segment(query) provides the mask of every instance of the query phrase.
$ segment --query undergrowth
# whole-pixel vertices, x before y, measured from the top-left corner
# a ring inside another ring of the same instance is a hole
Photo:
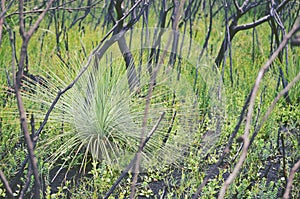
[[[168,164],[158,168],[146,168],[144,173],[140,175],[137,194],[141,197],[156,198],[161,194],[166,193],[166,198],[191,198],[211,168],[217,161],[235,126],[245,100],[252,87],[260,67],[265,63],[269,56],[269,28],[267,24],[257,27],[259,44],[254,47],[254,60],[252,60],[252,49],[251,31],[239,32],[232,42],[232,69],[233,84],[231,85],[229,56],[224,66],[223,91],[226,101],[223,109],[221,133],[216,132],[216,126],[210,113],[211,109],[209,102],[211,93],[205,81],[200,82],[198,86],[199,100],[197,106],[197,129],[189,148],[181,159],[175,164]],[[299,83],[289,92],[290,104],[283,98],[278,104],[269,119],[258,133],[254,140],[241,173],[230,187],[227,193],[227,198],[277,198],[282,195],[286,184],[286,178],[291,167],[299,158],[300,144],[300,124],[299,101],[300,87]],[[93,159],[91,155],[82,148],[71,148],[70,139],[74,139],[74,134],[61,135],[67,132],[75,132],[83,129],[74,128],[72,124],[80,122],[68,117],[68,111],[64,110],[61,103],[61,110],[54,112],[39,139],[37,157],[39,161],[40,174],[43,178],[43,185],[46,198],[97,198],[104,194],[111,186],[120,174],[120,170],[116,169],[100,158]],[[38,128],[51,101],[58,91],[71,82],[73,77],[78,72],[78,68],[67,68],[58,57],[62,57],[68,66],[80,65],[85,59],[88,54],[103,35],[99,29],[94,30],[86,24],[84,32],[78,31],[76,27],[68,31],[68,37],[62,36],[58,47],[53,41],[55,40],[54,27],[46,32],[41,28],[33,38],[29,46],[29,61],[28,65],[31,74],[38,75],[52,82],[51,87],[42,88],[42,98],[26,100],[26,105],[28,121],[35,120],[37,126],[31,126],[32,132]],[[12,82],[10,63],[11,50],[8,37],[3,37],[2,46],[8,46],[7,50],[0,50],[1,79],[1,104],[0,167],[4,172],[8,179],[12,178],[27,154],[19,124],[16,102],[11,88]],[[287,71],[284,64],[276,60],[271,68],[265,76],[256,100],[256,111],[253,118],[254,124],[259,122],[274,98],[283,87],[277,86],[279,74],[279,67],[282,67],[287,80],[291,81],[296,74],[300,72],[299,47],[289,50],[289,65]],[[201,198],[215,198],[224,180],[231,172],[238,158],[238,151],[242,144],[234,140],[229,154],[213,177],[203,189]],[[224,36],[219,27],[223,25],[221,20],[215,22],[207,52],[211,52],[210,56],[214,58]],[[115,191],[113,195],[122,198],[127,198],[130,193],[130,186],[132,173],[129,173]],[[300,190],[300,181],[295,179],[292,194],[290,198],[298,198]],[[54,183],[57,176],[64,178],[67,173],[73,170],[79,171],[80,175],[68,177],[62,182]],[[203,34],[199,34],[205,27],[200,23],[194,41],[201,43],[205,40]],[[189,73],[187,69],[186,74],[186,82],[193,83],[194,71]],[[69,102],[74,97],[78,97],[78,93],[73,92],[64,99]],[[0,196],[5,196],[4,185],[0,183]],[[24,90],[24,96],[33,96],[32,91]],[[50,175],[56,168],[62,168],[65,173],[56,172]],[[143,109],[141,105],[137,117],[141,117]],[[20,48],[20,41],[17,36],[16,47]],[[174,129],[180,129],[180,123],[175,124]],[[243,135],[243,125],[237,136]],[[81,121],[91,115],[82,115]],[[48,139],[52,139],[50,147],[43,148],[50,143]],[[165,124],[169,123],[172,114],[168,114],[169,119]],[[148,123],[156,123],[157,117]],[[121,64],[120,60],[113,63],[117,65]],[[299,180],[299,172],[294,178]],[[55,159],[48,159],[55,154]],[[76,107],[82,108],[79,103]],[[156,183],[159,187],[155,188]]]

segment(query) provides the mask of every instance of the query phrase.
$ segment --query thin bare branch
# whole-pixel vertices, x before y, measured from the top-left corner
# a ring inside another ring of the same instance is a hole
[[[253,22],[245,24],[239,25],[237,25],[238,22],[241,16],[247,12],[251,7],[248,10],[248,8],[241,13],[237,15],[233,19],[233,20],[229,26],[229,30],[230,42],[238,32],[242,30],[245,30],[253,28],[271,19],[271,15],[269,14]],[[222,61],[226,51],[227,51],[228,41],[227,37],[226,39],[225,37],[224,39],[221,46],[217,56],[215,60],[216,65],[219,67],[221,66],[221,61]],[[285,7],[290,0],[286,0],[282,2],[276,7],[276,11],[279,12]],[[260,4],[256,4],[254,5],[258,5]]]
[[[242,5],[240,9],[241,9],[242,13],[244,12],[249,2],[249,0],[245,0]]]
[[[74,86],[74,85],[84,73],[88,68],[93,58],[96,54],[98,59],[101,59],[104,54],[109,47],[115,42],[123,35],[125,34],[125,30],[120,32],[109,40],[105,41],[108,37],[117,27],[115,24],[110,30],[101,40],[99,44],[96,47],[90,54],[81,70],[72,82],[63,89],[58,92],[55,98],[52,102],[43,120],[43,121],[37,131],[36,131],[33,139],[34,143],[34,147],[35,147],[38,140],[40,134],[44,128],[48,121],[50,115],[59,100],[62,95]],[[28,155],[23,162],[22,162],[20,171],[17,174],[19,179],[21,175],[21,174],[24,170],[26,163],[29,159]],[[119,21],[126,19],[133,10],[134,9],[130,9]],[[135,4],[134,7],[138,6],[142,1],[143,0],[141,0]],[[18,181],[16,177],[15,182]]]
[[[6,190],[9,197],[13,197],[13,193],[11,188],[3,172],[2,171],[1,169],[0,171],[0,178],[4,186],[4,187]]]
[[[249,23],[245,24],[243,24],[235,26],[234,31],[238,32],[242,30],[245,30],[253,28],[267,21],[272,17],[271,14],[269,14],[259,19],[254,22]],[[284,7],[290,0],[286,0],[284,1],[276,8],[276,12],[277,12],[281,11]]]
[[[288,199],[289,197],[290,192],[292,188],[293,181],[294,175],[295,177],[295,173],[300,167],[300,159],[296,162],[298,163],[295,163],[290,172],[290,174],[288,180],[288,181],[285,192],[284,191],[283,199]]]
[[[54,6],[56,7],[51,7],[47,10],[49,11],[54,10],[65,10],[69,12],[78,11],[85,11],[85,10],[93,8],[98,4],[104,0],[99,0],[88,6],[74,7],[64,7],[64,5]],[[35,9],[28,11],[24,11],[23,14],[27,14],[42,13],[46,10],[44,9]],[[9,14],[5,17],[10,17],[14,15],[21,14],[18,12],[14,12]]]
[[[137,155],[138,155],[140,148],[135,155],[134,157],[126,168],[125,168],[120,176],[115,182],[103,198],[106,199],[112,194],[116,187],[121,181],[133,166],[137,159]],[[159,118],[157,122],[153,127],[152,129],[148,134],[146,138],[142,144],[141,147],[141,151],[145,147],[147,143],[150,139],[151,137],[157,129],[160,123],[165,115],[165,111],[164,113],[163,111]]]
[[[242,166],[247,155],[248,151],[249,143],[250,145],[249,135],[251,124],[251,120],[254,106],[255,102],[256,95],[258,91],[260,83],[266,71],[270,66],[271,64],[276,58],[281,51],[285,46],[288,41],[292,36],[297,29],[298,29],[299,23],[299,18],[294,25],[292,29],[283,39],[283,40],[277,49],[266,63],[260,70],[257,77],[253,90],[250,100],[247,117],[246,120],[246,124],[244,134],[242,137],[244,144],[244,146],[240,158],[233,171],[223,184],[218,197],[219,199],[224,198],[226,190],[228,187],[233,181],[238,174],[240,169]]]
[[[296,77],[283,89],[280,91],[269,107],[263,118],[260,123],[258,127],[258,130],[256,131],[260,131],[259,130],[262,126],[265,121],[267,121],[267,120],[271,114],[273,110],[274,109],[276,104],[282,96],[284,96],[291,88],[293,86],[300,80],[300,73],[298,73]]]
[[[163,63],[166,52],[167,51],[165,51],[161,58],[160,62],[156,67],[153,72],[153,75],[151,76],[150,83],[147,96],[146,99],[146,103],[144,111],[142,126],[142,130],[141,134],[139,150],[138,149],[137,157],[134,169],[134,174],[131,186],[131,190],[130,197],[132,199],[135,197],[135,188],[136,186],[139,169],[139,165],[141,160],[142,146],[145,140],[144,136],[146,129],[147,125],[148,111],[149,113],[150,103],[154,86],[156,79],[156,75],[162,64]],[[182,13],[185,0],[182,0],[176,13],[174,22],[173,26],[173,30],[177,31],[178,27],[178,22]],[[172,37],[169,37],[166,47],[167,50],[170,45]]]
[[[21,37],[24,39],[25,37],[25,31],[24,16],[23,12],[24,8],[24,4],[23,6],[24,3],[23,0],[20,0],[19,3],[19,25]]]
[[[25,184],[22,189],[19,195],[19,199],[23,199],[25,195],[25,194],[29,187],[31,182],[31,177],[33,172],[31,164],[29,164],[28,167],[28,172],[26,176],[26,180]]]
[[[2,0],[1,3],[1,7],[2,11],[0,15],[0,18],[2,18],[10,8],[12,6],[14,2],[14,0],[11,0],[9,4],[8,4],[6,8],[5,7],[5,0]]]
[[[1,3],[1,7],[0,22],[0,45],[1,47],[2,39],[3,26],[5,19],[6,16],[5,15],[8,10],[13,4],[14,0],[11,0],[5,9],[5,0],[2,0]]]
[[[36,198],[40,198],[40,183],[37,164],[37,160],[34,154],[34,150],[33,143],[31,139],[29,131],[27,122],[26,113],[21,94],[20,87],[21,80],[20,75],[17,76],[15,72],[16,70],[14,65],[12,65],[13,70],[14,84],[15,94],[16,96],[20,119],[21,124],[28,150],[30,159],[33,169],[33,171],[35,179],[35,196]],[[19,73],[21,71],[18,71],[18,75]]]
[[[37,29],[39,25],[43,19],[46,13],[47,12],[54,1],[55,0],[50,0],[47,5],[45,9],[43,11],[39,16],[35,23],[30,29],[27,34],[29,38],[28,39],[30,38]]]
[[[221,164],[225,157],[229,154],[231,145],[233,144],[233,141],[237,134],[239,130],[244,119],[244,116],[248,106],[253,89],[252,89],[250,93],[247,97],[245,101],[244,105],[241,112],[237,123],[231,135],[225,148],[224,149],[222,154],[217,163],[212,167],[203,181],[199,186],[196,192],[193,197],[193,199],[195,199],[199,198],[202,190],[208,182],[208,181],[212,176],[212,175],[218,168]]]
[[[234,0],[234,4],[236,8],[238,11],[239,12],[241,13],[242,11],[241,7],[239,6],[237,0]]]
[[[12,46],[12,67],[14,83],[14,88],[17,101],[18,109],[20,117],[20,121],[22,129],[27,146],[28,152],[32,167],[35,180],[35,198],[40,199],[40,186],[41,188],[38,170],[38,164],[37,159],[34,154],[34,145],[30,136],[27,120],[25,108],[24,106],[20,89],[25,63],[25,59],[27,55],[27,52],[29,41],[35,31],[38,27],[40,23],[43,19],[46,13],[54,0],[50,0],[45,10],[39,17],[33,27],[32,26],[27,34],[25,27],[23,10],[24,6],[22,0],[19,3],[19,12],[20,34],[23,40],[21,48],[20,59],[17,74],[16,72],[15,61],[14,63],[15,55],[15,50],[13,46],[14,40],[11,32],[10,34],[10,38]]]

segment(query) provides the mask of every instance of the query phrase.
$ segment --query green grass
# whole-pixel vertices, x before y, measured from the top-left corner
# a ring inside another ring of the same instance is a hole
[[[262,65],[266,62],[269,56],[269,41],[270,33],[269,26],[265,24],[257,28],[260,46],[255,48],[255,59],[252,63],[252,45],[251,30],[238,33],[232,42],[233,72],[233,86],[231,86],[229,75],[229,57],[225,66],[223,93],[225,104],[218,110],[222,109],[222,127],[221,134],[214,133],[216,126],[212,113],[214,108],[211,87],[205,78],[199,80],[197,87],[199,91],[199,100],[197,105],[198,119],[203,122],[195,133],[192,145],[187,154],[174,165],[164,165],[159,169],[147,168],[138,187],[137,195],[153,197],[149,184],[162,180],[168,187],[167,198],[190,198],[204,178],[208,169],[218,160],[223,148],[235,126],[246,97],[254,83],[257,73]],[[66,190],[70,191],[73,198],[95,198],[107,191],[120,174],[121,171],[102,161],[91,160],[84,149],[89,147],[82,146],[82,149],[67,148],[73,145],[80,146],[83,140],[76,136],[76,131],[83,130],[93,125],[83,124],[74,131],[74,124],[80,122],[69,116],[75,113],[71,109],[65,112],[62,103],[58,108],[54,111],[39,140],[37,151],[40,173],[45,179],[45,185],[48,198],[67,197]],[[286,160],[287,164],[286,173],[299,157],[299,101],[300,86],[298,82],[289,93],[292,105],[287,104],[285,100],[281,100],[268,120],[258,134],[249,151],[248,157],[241,172],[227,192],[226,198],[275,198],[279,189],[284,189],[282,158],[278,146],[278,129],[283,125],[287,128],[287,132],[282,133],[286,147]],[[35,115],[36,129],[43,118],[49,104],[59,89],[63,88],[70,83],[85,59],[84,50],[88,53],[95,47],[95,43],[102,38],[102,30],[89,28],[87,23],[85,34],[79,33],[76,27],[68,31],[68,38],[69,50],[66,51],[64,43],[67,35],[62,35],[60,39],[60,54],[66,62],[75,68],[66,68],[56,56],[57,48],[55,43],[54,26],[48,31],[43,30],[44,23],[32,39],[29,48],[29,66],[30,72],[44,76],[52,82],[49,88],[42,90],[43,95],[38,98],[33,99],[32,94],[24,92],[25,102],[29,122],[31,114]],[[12,95],[6,97],[6,91],[1,93],[1,101],[6,99],[7,103],[0,108],[1,125],[0,146],[0,168],[5,174],[8,179],[12,178],[26,155],[26,149],[20,129],[17,114],[16,101]],[[278,66],[282,67],[289,82],[300,71],[299,58],[300,48],[289,50],[289,58],[288,75],[284,65],[277,60],[265,76],[256,99],[256,111],[253,117],[254,122],[258,107],[261,118],[274,98],[279,92],[276,88],[279,74]],[[62,185],[57,193],[50,193],[50,179],[48,174],[53,167],[58,165],[69,169],[78,168],[85,162],[92,165],[87,175],[78,180],[68,180],[66,185]],[[223,175],[231,172],[236,161],[235,157],[241,143],[234,142],[229,155],[216,176],[206,185],[202,192],[202,198],[215,198],[224,180]],[[224,30],[219,31],[223,21],[215,19],[208,51],[215,57],[224,36]],[[270,160],[280,164],[276,181],[267,182],[267,178],[262,178],[261,174]],[[7,35],[5,34],[2,45],[8,48],[0,51],[0,65],[5,66],[11,77],[10,58],[11,54]],[[122,198],[127,198],[130,192],[131,172],[118,187],[114,194]],[[187,63],[190,60],[185,60],[182,72],[188,85],[193,84],[195,72],[192,65]],[[142,117],[143,113],[144,102],[134,97],[133,110],[137,112],[135,117]],[[197,37],[192,38],[201,45],[204,41],[206,31],[203,23],[199,22]],[[164,96],[158,92],[157,105],[170,107],[170,96]],[[63,97],[62,102],[67,102],[78,96],[79,88],[75,87],[70,93]],[[0,80],[3,91],[7,89],[5,70],[1,67],[1,76]],[[296,198],[300,191],[299,181],[295,180],[291,198]],[[120,91],[109,88],[112,93],[98,93],[99,96],[114,95],[121,97]],[[178,120],[173,130],[187,130]],[[184,89],[186,85],[181,85],[182,96],[188,96],[193,95]],[[113,61],[116,66],[125,69],[121,59]],[[168,112],[164,128],[169,124],[173,112]],[[40,49],[41,41],[39,40],[45,32],[43,50]],[[157,115],[149,120],[149,124],[153,126],[157,119]],[[80,114],[83,102],[79,102],[76,113]],[[5,196],[3,185],[0,183],[0,195]],[[178,107],[173,107],[184,115],[182,107],[178,103]],[[16,47],[20,49],[20,38],[17,36]],[[124,118],[129,111],[120,108]],[[92,116],[82,114],[81,121]],[[57,160],[52,166],[49,156]],[[160,104],[164,97],[168,99],[166,104]],[[244,133],[242,125],[237,137]],[[135,148],[138,142],[138,135],[135,135]],[[99,80],[99,86],[106,85]],[[299,172],[294,178],[299,180]],[[81,81],[87,81],[88,75]],[[147,93],[147,86],[142,92]],[[135,151],[134,147],[126,150]],[[124,72],[120,69],[116,74]],[[122,86],[126,85],[123,78]],[[94,117],[103,117],[98,114]],[[127,98],[132,97],[127,93]],[[105,100],[105,104],[111,103]],[[85,99],[81,96],[80,100]],[[113,108],[117,106],[104,108]]]

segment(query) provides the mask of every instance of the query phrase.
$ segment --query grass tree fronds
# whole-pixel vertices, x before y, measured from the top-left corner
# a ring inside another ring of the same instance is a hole
[[[63,133],[49,139],[45,144],[50,145],[66,140],[51,157],[51,161],[56,161],[75,147],[80,146],[91,153],[93,157],[98,160],[105,161],[109,164],[123,165],[127,164],[129,159],[134,156],[134,153],[138,147],[140,137],[139,133],[142,127],[143,107],[145,104],[144,94],[148,87],[147,81],[150,77],[145,69],[142,75],[140,89],[140,93],[131,93],[127,81],[126,70],[121,66],[114,66],[113,76],[109,68],[101,67],[88,69],[86,74],[82,76],[70,91],[63,96],[49,119],[54,124],[64,123],[65,129]],[[171,162],[181,157],[184,152],[182,147],[187,146],[193,133],[191,125],[197,125],[192,123],[194,111],[193,101],[194,97],[192,91],[183,75],[181,82],[176,83],[176,76],[175,72],[163,73],[163,72],[157,75],[157,84],[153,93],[151,105],[150,103],[149,115],[147,122],[149,126],[154,126],[161,112],[165,112],[166,115],[159,126],[146,147],[143,153],[143,167],[156,166],[159,161]],[[72,78],[72,73],[65,73],[65,81],[56,76],[50,78],[59,78],[53,81],[55,86],[50,79],[46,81],[46,85],[27,83],[24,84],[24,92],[34,88],[35,92],[26,92],[25,96],[28,101],[34,102],[36,109],[36,118],[42,118],[37,116],[50,106],[55,95],[50,93],[57,93],[57,88],[61,87],[59,84]],[[174,122],[179,125],[172,130],[170,138],[163,143],[167,130],[172,122],[172,116],[175,110],[177,115]],[[145,136],[152,130],[147,128]],[[44,107],[43,110],[39,110],[42,103]]]
[[[187,55],[185,49],[189,48],[182,44],[182,51],[180,59],[181,65],[180,71],[163,59],[176,51],[168,48],[164,41],[175,35],[166,31],[160,38],[161,44],[157,46],[162,53],[156,57],[160,63],[159,70],[154,69],[151,74],[148,69],[149,55],[150,49],[145,46],[143,56],[139,58],[140,52],[140,45],[136,46],[136,41],[132,40],[132,56],[139,64],[139,79],[135,78],[133,74],[128,74],[121,54],[116,53],[112,46],[111,64],[96,53],[104,53],[108,48],[100,52],[96,50],[89,56],[83,66],[81,57],[69,60],[60,66],[50,66],[46,69],[39,68],[39,77],[28,73],[22,81],[21,90],[28,109],[28,117],[33,114],[36,123],[42,123],[34,139],[37,149],[40,153],[49,155],[45,162],[60,162],[64,168],[70,161],[69,168],[74,163],[81,162],[81,168],[85,167],[91,156],[96,161],[110,165],[121,170],[125,169],[132,159],[135,159],[135,154],[141,143],[140,139],[148,141],[141,152],[140,172],[144,172],[147,168],[153,167],[157,169],[168,164],[176,165],[189,152],[189,148],[194,141],[194,136],[199,130],[198,123],[200,119],[199,100],[211,105],[204,108],[210,110],[209,126],[215,126],[217,122],[222,120],[224,110],[220,85],[218,70],[212,69],[212,60],[201,59],[202,64],[193,54]],[[208,98],[201,99],[194,90],[207,88]],[[128,83],[128,78],[133,79],[138,87],[133,92],[131,87]],[[147,118],[143,119],[145,115],[145,107],[148,102]],[[188,49],[199,51],[195,45]],[[151,90],[149,82],[155,80]],[[196,68],[198,80],[194,81]],[[41,135],[41,141],[37,143],[38,136]],[[149,88],[152,93],[147,99]],[[110,41],[117,41],[118,35]],[[221,133],[216,127],[215,134]],[[180,58],[174,57],[174,63]],[[150,48],[153,44],[149,40]],[[214,144],[210,140],[207,144]],[[125,38],[128,34],[122,33]],[[180,35],[179,40],[185,36]],[[137,34],[142,33],[137,29]],[[151,34],[156,34],[151,29]],[[196,82],[195,87],[191,86]]]
[[[108,198],[113,192],[116,187],[121,181],[129,171],[134,165],[137,159],[139,153],[141,153],[143,149],[144,148],[151,137],[156,130],[161,121],[165,114],[164,112],[163,112],[155,125],[149,133],[146,138],[141,144],[139,149],[135,154],[135,155],[131,160],[130,162],[125,169],[124,169],[119,177],[112,186],[109,190],[105,195],[104,198]]]

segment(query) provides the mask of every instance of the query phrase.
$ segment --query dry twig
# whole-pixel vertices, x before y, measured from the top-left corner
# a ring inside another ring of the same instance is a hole
[[[298,163],[295,163],[290,172],[290,174],[288,180],[288,181],[285,192],[283,196],[283,199],[287,199],[289,198],[289,194],[291,190],[294,176],[296,171],[300,168],[300,159],[296,162]]]
[[[0,172],[0,178],[9,197],[13,197],[13,193],[11,188],[3,172],[2,171],[1,169]]]
[[[246,124],[244,134],[242,137],[244,144],[244,145],[240,158],[233,171],[230,175],[226,180],[221,188],[220,192],[218,197],[219,199],[224,198],[226,190],[228,187],[233,181],[238,174],[241,167],[242,167],[243,163],[246,158],[248,151],[249,143],[250,145],[249,135],[251,124],[251,120],[257,92],[258,92],[259,86],[266,71],[270,66],[271,64],[276,58],[281,51],[285,46],[288,41],[292,36],[299,26],[299,20],[297,20],[292,29],[283,39],[283,40],[277,49],[266,63],[260,70],[257,77],[253,90],[250,100],[247,117],[246,120]]]

